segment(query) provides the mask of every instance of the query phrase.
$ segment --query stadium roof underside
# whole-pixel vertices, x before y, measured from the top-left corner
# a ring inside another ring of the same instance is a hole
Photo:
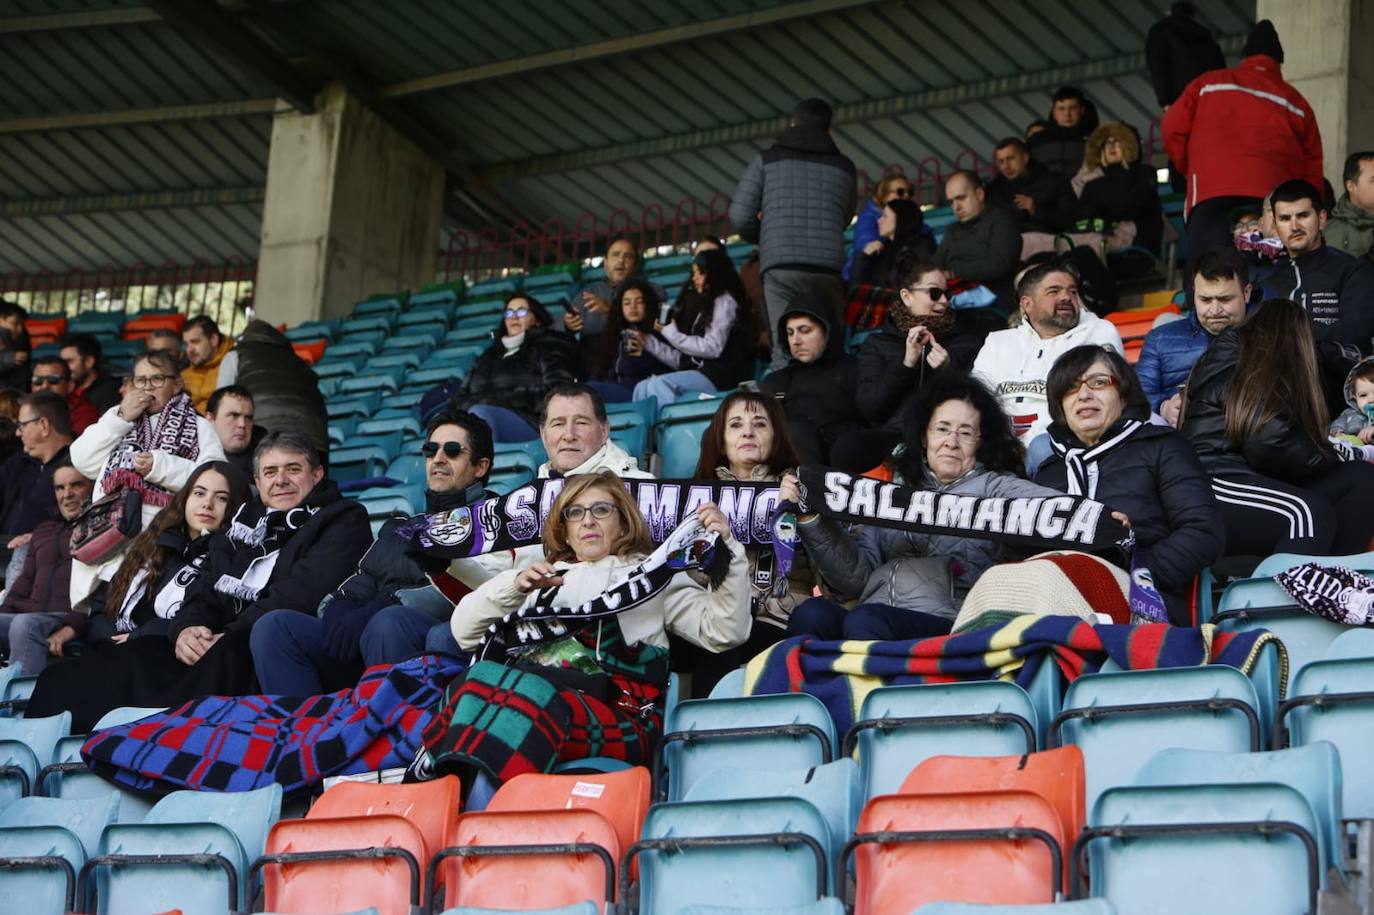
[[[716,192],[730,193],[746,160],[776,133],[797,99],[818,94],[837,106],[837,142],[870,176],[897,162],[911,175],[931,155],[948,167],[966,147],[988,156],[993,141],[1046,114],[1051,89],[1065,82],[1084,86],[1107,119],[1127,120],[1145,132],[1158,111],[1144,68],[1143,37],[1168,0],[696,0],[484,2],[436,0],[5,0],[0,15],[0,273],[256,257],[274,110],[308,110],[325,81],[340,81],[385,120],[444,164],[449,175],[445,212],[449,229],[561,218],[571,227],[580,213],[626,208],[637,221],[642,207],[657,201],[669,211],[684,197],[706,204]],[[1254,0],[1200,0],[1200,15],[1233,54],[1254,12]]]

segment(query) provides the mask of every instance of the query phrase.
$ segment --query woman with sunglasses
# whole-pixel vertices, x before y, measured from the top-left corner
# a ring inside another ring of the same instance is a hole
[[[537,439],[539,407],[545,393],[554,384],[573,381],[579,362],[576,346],[571,338],[555,329],[545,307],[529,295],[514,293],[507,299],[502,323],[491,346],[478,357],[459,390],[451,399],[452,408],[467,411],[483,419],[491,427],[495,442],[519,442]]]
[[[1135,547],[1131,557],[1105,556],[1136,572],[1147,569],[1174,625],[1191,625],[1190,595],[1195,576],[1222,556],[1224,544],[1222,516],[1207,475],[1188,441],[1169,426],[1150,424],[1150,406],[1134,370],[1114,349],[1084,344],[1066,351],[1055,362],[1045,380],[1051,421],[1048,430],[1054,453],[1035,473],[1036,482],[1070,494],[1086,496],[1106,504],[1135,534]]]
[[[882,178],[873,188],[871,196],[856,218],[852,240],[852,253],[843,270],[843,279],[847,282],[851,279],[854,267],[868,245],[879,237],[878,223],[885,205],[893,200],[915,200],[914,186],[904,175],[896,174]]]
[[[549,771],[556,762],[601,756],[646,766],[662,729],[663,698],[668,684],[668,632],[709,651],[725,651],[746,641],[750,627],[748,564],[743,547],[732,538],[728,521],[714,504],[699,507],[696,520],[729,551],[729,565],[722,583],[714,589],[687,572],[676,572],[662,590],[616,614],[579,626],[568,622],[560,636],[551,634],[497,660],[479,660],[444,705],[454,713],[435,753],[435,770],[475,771],[499,782],[528,771]],[[547,600],[560,607],[579,607],[618,585],[654,550],[646,521],[615,473],[605,472],[570,477],[553,504],[543,530],[544,560],[497,575],[461,600],[452,615],[452,632],[462,650],[476,650],[491,626],[513,612]]]
[[[865,393],[856,401],[860,417],[870,428],[850,435],[838,443],[831,460],[843,469],[860,474],[880,464],[902,440],[902,420],[907,407],[937,372],[970,370],[980,345],[978,337],[957,327],[951,307],[947,276],[943,270],[923,260],[902,261],[895,279],[897,297],[889,307],[883,324],[865,339],[858,351],[858,390]]]
[[[927,261],[933,258],[936,248],[932,233],[924,224],[922,212],[914,200],[899,198],[890,201],[883,207],[878,223],[878,236],[866,245],[855,260],[850,279],[851,288],[866,285],[894,288],[897,281],[896,275],[902,262],[913,260]]]

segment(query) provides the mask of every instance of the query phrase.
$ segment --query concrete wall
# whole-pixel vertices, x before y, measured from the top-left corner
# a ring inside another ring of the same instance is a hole
[[[346,315],[354,303],[375,293],[417,288],[433,280],[445,175],[441,168],[338,85],[327,87],[314,114],[285,113],[274,118],[255,299],[258,315],[271,322],[294,324],[309,319]]]
[[[1271,19],[1286,53],[1282,75],[1302,93],[1314,109],[1322,136],[1325,175],[1340,193],[1340,175],[1345,156],[1355,149],[1374,149],[1374,0],[1257,0],[1256,19]]]

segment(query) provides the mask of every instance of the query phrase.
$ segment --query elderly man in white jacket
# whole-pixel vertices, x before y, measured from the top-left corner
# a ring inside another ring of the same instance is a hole
[[[1061,354],[1078,345],[1096,344],[1123,352],[1122,342],[1116,326],[1083,309],[1078,292],[1078,276],[1070,263],[1052,261],[1026,269],[1017,283],[1020,318],[1019,326],[989,334],[975,361],[972,372],[996,394],[1022,442],[1028,445],[1046,429],[1050,421],[1045,384],[1050,368]]]
[[[76,469],[95,482],[93,501],[119,488],[143,489],[142,526],[146,527],[201,463],[226,460],[222,444],[213,424],[195,413],[174,360],[165,353],[149,352],[137,357],[118,404],[105,412],[98,421],[87,428],[70,446],[70,457]],[[122,557],[122,552],[95,566],[74,560],[69,586],[73,609],[81,609],[100,583],[112,579]]]

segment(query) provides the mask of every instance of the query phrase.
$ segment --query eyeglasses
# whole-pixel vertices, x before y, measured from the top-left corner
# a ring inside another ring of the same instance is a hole
[[[929,428],[928,433],[929,438],[944,440],[953,436],[959,445],[967,446],[976,442],[980,439],[979,432],[968,426],[955,427],[945,423],[939,423]]]
[[[448,441],[441,444],[433,441],[427,441],[421,447],[421,454],[428,459],[434,458],[442,448],[444,455],[450,459],[457,459],[466,449],[459,442]]]
[[[32,384],[35,386],[57,386],[65,380],[62,375],[32,375]]]
[[[508,309],[504,311],[504,318],[508,319],[513,318],[523,318],[530,314],[530,309],[526,307],[520,307],[512,309]]]
[[[133,376],[129,379],[130,384],[135,388],[140,390],[159,387],[166,383],[174,377],[170,375],[156,374],[157,375]]]
[[[588,506],[574,505],[565,507],[562,511],[562,516],[565,521],[576,523],[581,521],[589,511],[593,518],[603,520],[609,517],[612,513],[617,511],[616,506],[609,502],[601,501]]]
[[[1090,390],[1098,391],[1117,386],[1118,381],[1115,376],[1107,374],[1095,374],[1077,378],[1070,384],[1065,396],[1076,394],[1085,384]]]
[[[923,292],[933,301],[942,301],[947,295],[949,291],[945,288],[934,286],[928,287],[909,287],[910,291],[919,293]]]
[[[890,191],[889,195],[892,197],[903,198],[909,198],[912,194],[911,190],[907,188],[895,188]]]
[[[35,423],[44,418],[40,416],[41,417],[36,417],[26,420],[18,420],[16,423],[16,429],[21,430],[29,424]]]

